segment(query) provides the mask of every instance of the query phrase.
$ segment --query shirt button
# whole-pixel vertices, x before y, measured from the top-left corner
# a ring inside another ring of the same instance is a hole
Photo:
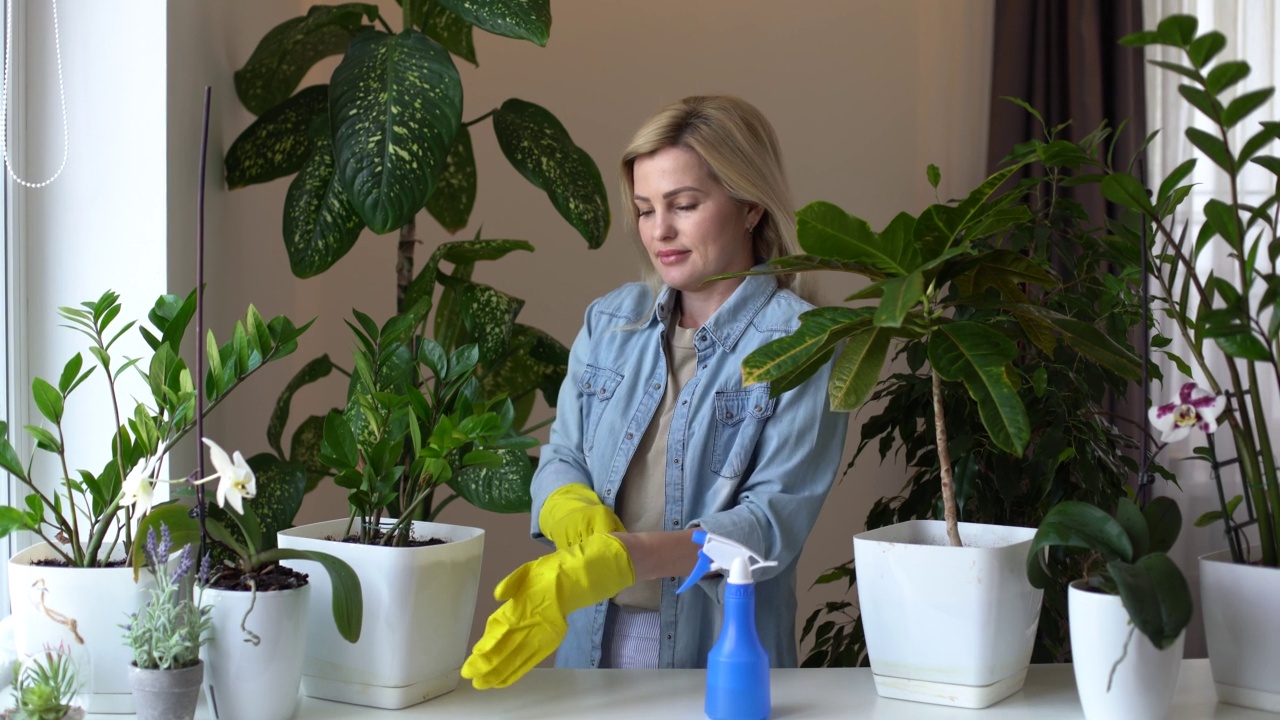
[[[672,520],[672,526],[678,528],[680,524],[678,520]]]
[[[659,383],[656,383],[653,385],[653,389],[656,390],[660,389],[661,385]]]
[[[726,419],[730,419],[733,417],[733,413],[728,411],[726,411],[725,416]]]
[[[602,388],[602,389],[599,390],[599,396],[604,397],[606,394],[606,390]],[[759,410],[758,406],[756,410]]]
[[[707,367],[707,363],[706,365],[705,363],[701,365],[701,369],[704,369],[704,371]]]
[[[667,634],[667,638],[669,641],[673,639],[673,634],[669,633]]]
[[[673,463],[677,465],[680,463],[680,459],[678,458],[674,458]]]
[[[628,432],[627,434],[626,432],[626,439],[629,440],[633,439],[633,434],[632,432]]]
[[[612,489],[607,489],[605,495],[607,496],[611,496],[612,494]]]
[[[682,400],[682,405],[687,405],[687,398],[686,400]]]
[[[705,333],[699,333],[698,337],[696,338],[700,341],[705,341],[706,337]]]
[[[670,576],[669,581],[674,583],[675,581],[676,583],[677,579],[676,577],[671,577]]]
[[[754,411],[758,413],[762,411],[762,407],[758,405],[754,407]]]
[[[585,391],[586,390],[590,390],[592,386],[591,385],[590,383],[585,383],[583,387]]]

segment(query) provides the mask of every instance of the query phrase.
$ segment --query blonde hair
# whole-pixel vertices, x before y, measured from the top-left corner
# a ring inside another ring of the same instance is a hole
[[[620,169],[624,214],[645,260],[642,271],[646,280],[657,289],[661,282],[638,237],[638,211],[632,199],[634,194],[633,167],[637,158],[674,146],[685,147],[695,152],[707,165],[713,177],[735,201],[761,206],[764,212],[752,231],[754,261],[758,263],[801,252],[795,235],[794,208],[775,131],[769,122],[756,107],[739,98],[731,96],[691,96],[665,106],[642,124],[623,154]],[[807,282],[797,274],[776,275],[780,286],[806,298]]]

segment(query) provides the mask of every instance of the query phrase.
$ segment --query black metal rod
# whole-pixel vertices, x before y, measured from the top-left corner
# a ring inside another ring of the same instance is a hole
[[[203,346],[204,274],[204,240],[205,190],[211,96],[211,86],[206,85],[204,90],[203,119],[200,150],[197,207],[196,256],[196,314],[195,363],[196,410],[197,479],[206,478],[203,421],[205,409]],[[207,553],[206,506],[204,483],[195,485],[196,508],[201,534],[199,558],[203,559]]]

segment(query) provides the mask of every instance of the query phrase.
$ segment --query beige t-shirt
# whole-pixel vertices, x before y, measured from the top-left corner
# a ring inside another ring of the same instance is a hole
[[[676,401],[683,387],[694,374],[697,362],[697,352],[694,345],[694,334],[698,328],[682,328],[674,321],[667,350],[668,360],[668,381],[661,403],[640,442],[620,485],[615,509],[628,532],[663,531],[665,507],[667,443]],[[660,607],[661,579],[639,581],[619,593],[614,599],[615,604],[634,610],[656,610]]]

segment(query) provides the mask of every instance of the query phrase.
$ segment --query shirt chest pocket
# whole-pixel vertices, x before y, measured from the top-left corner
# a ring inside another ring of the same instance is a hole
[[[587,455],[591,452],[599,423],[610,400],[623,380],[623,375],[609,369],[589,364],[577,383],[580,391],[583,435],[583,450]]]
[[[743,390],[728,390],[715,392],[715,409],[716,417],[711,470],[722,477],[735,478],[742,474],[752,458],[758,439],[766,421],[774,413],[776,398],[769,397],[769,384],[762,383]]]

